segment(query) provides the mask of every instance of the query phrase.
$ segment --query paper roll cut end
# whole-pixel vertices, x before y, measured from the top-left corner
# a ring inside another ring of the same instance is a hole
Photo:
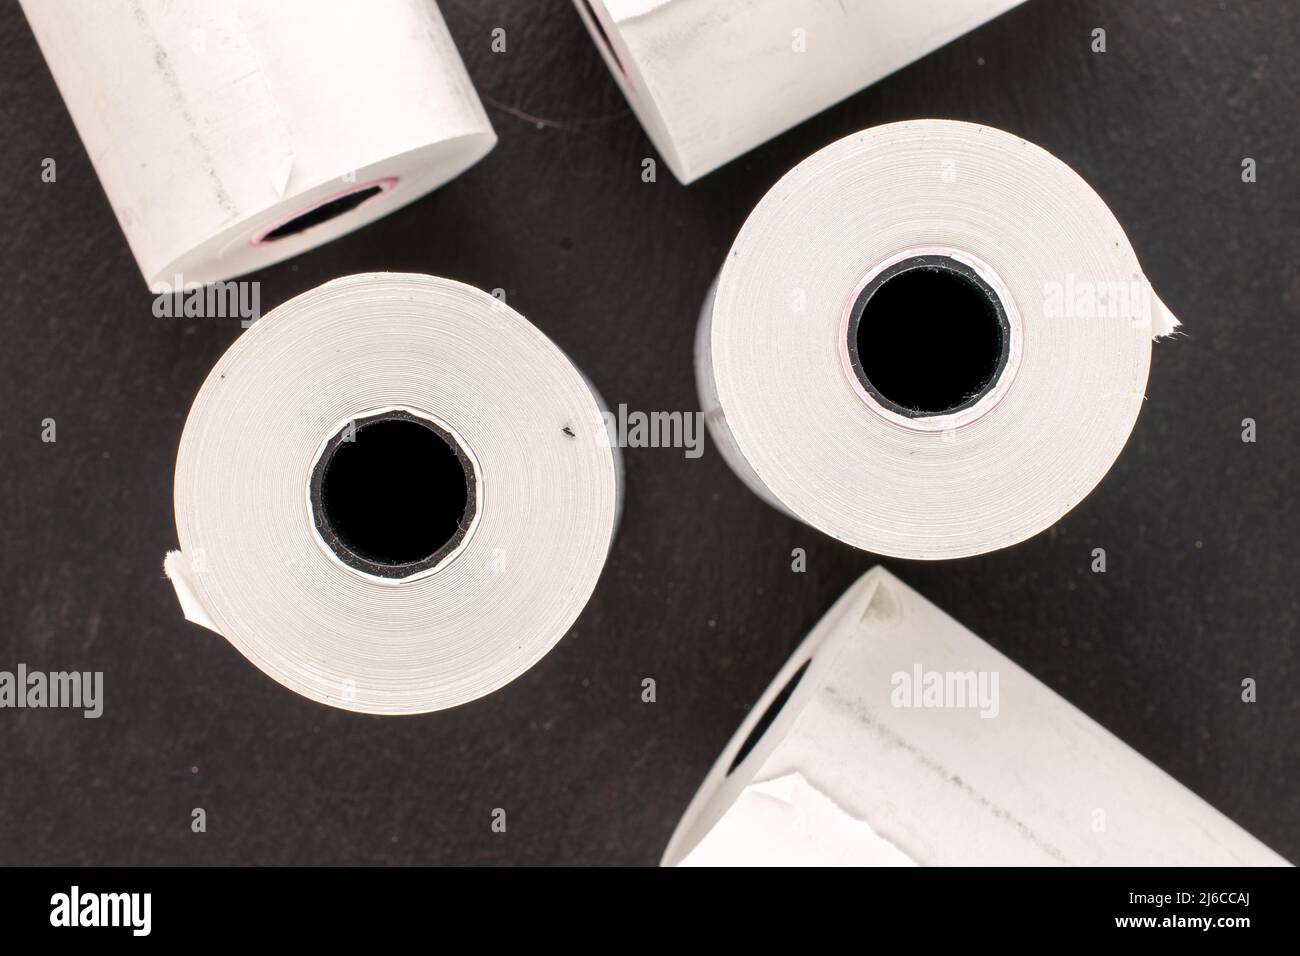
[[[189,557],[179,550],[167,551],[163,566],[165,574],[172,584],[185,619],[216,633],[221,633],[202,604],[193,581],[194,570]]]
[[[1181,323],[1153,290],[1151,291],[1152,303],[1152,337],[1156,340],[1173,335],[1179,332],[1181,328]]]
[[[797,771],[746,786],[728,814],[677,865],[688,866],[919,866],[917,862],[875,831],[867,822],[853,816]]]
[[[295,154],[291,153],[286,156],[272,173],[271,182],[278,198],[283,199],[288,191],[288,186],[291,179],[296,159]]]

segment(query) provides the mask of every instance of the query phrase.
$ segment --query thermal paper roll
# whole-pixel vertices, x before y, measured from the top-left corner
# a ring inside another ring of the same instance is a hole
[[[1103,201],[1069,168],[1038,147],[990,127],[945,121],[916,121],[882,126],[839,140],[794,168],[761,200],[740,231],[703,309],[696,342],[697,382],[710,433],[727,462],[756,493],[781,510],[855,547],[903,558],[938,559],[973,555],[1012,545],[1051,526],[1089,493],[1119,456],[1144,400],[1153,337],[1171,332],[1178,323],[1151,290],[1123,231]]]
[[[331,281],[276,308],[239,337],[210,373],[193,404],[181,440],[175,474],[175,509],[180,548],[164,564],[187,618],[220,634],[269,676],[306,697],[340,708],[379,714],[419,713],[454,706],[497,689],[531,667],[560,640],[588,601],[609,550],[620,503],[620,459],[605,430],[600,401],[584,377],[552,342],[502,301],[458,282],[421,275],[363,274]]]
[[[1287,862],[883,569],[877,567],[858,580],[821,620],[777,675],[713,766],[675,831],[663,858],[664,865],[1282,865]]]
[[[791,127],[1017,5],[1021,0],[862,0],[836,3],[823,0],[574,0],[607,65],[658,151],[681,183],[689,183]]]
[[[219,3],[194,0],[22,0],[22,5],[144,277],[154,287],[186,286],[237,276],[315,247],[401,207],[459,174],[490,151],[496,138],[433,0],[372,0],[366,3],[320,3],[313,0],[229,0]]]

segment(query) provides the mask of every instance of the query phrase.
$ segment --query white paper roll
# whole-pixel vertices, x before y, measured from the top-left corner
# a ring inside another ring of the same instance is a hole
[[[594,589],[610,546],[620,504],[620,461],[606,434],[600,401],[580,372],[543,334],[498,299],[455,281],[418,275],[363,274],[333,281],[279,306],[239,337],[210,373],[191,409],[180,445],[175,476],[175,510],[181,550],[169,554],[165,566],[187,618],[225,636],[243,655],[284,686],[323,704],[375,714],[419,713],[454,706],[497,689],[535,664],[568,631]]]
[[[877,567],[858,580],[821,620],[775,678],[720,756],[677,827],[663,858],[664,865],[1286,865],[1287,862],[883,569]]]
[[[22,6],[142,272],[153,288],[196,284],[237,276],[322,244],[411,202],[465,170],[491,150],[496,138],[433,0],[371,0],[365,3],[321,3],[314,0],[95,0],[22,0]]]
[[[730,0],[574,0],[613,75],[658,151],[681,183],[690,182],[1018,4],[1021,0]]]
[[[993,128],[946,121],[916,121],[880,126],[835,142],[796,167],[761,200],[740,231],[703,310],[696,345],[697,381],[710,432],[728,463],[756,493],[781,510],[849,544],[881,554],[918,559],[957,558],[1004,548],[1048,528],[1088,494],[1119,456],[1144,400],[1153,337],[1172,331],[1178,323],[1154,295],[1119,224],[1101,199],[1072,170],[1038,147]]]

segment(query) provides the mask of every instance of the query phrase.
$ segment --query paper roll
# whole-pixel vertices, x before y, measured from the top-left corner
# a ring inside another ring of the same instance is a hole
[[[1105,204],[1073,171],[1040,148],[993,128],[948,121],[916,121],[880,126],[835,142],[796,167],[761,200],[740,231],[703,310],[696,343],[697,382],[710,433],[727,462],[754,491],[777,508],[849,544],[881,554],[918,559],[957,558],[1004,548],[1048,528],[1088,494],[1108,471],[1128,438],[1144,400],[1152,340],[1178,325],[1151,290],[1123,231]]]
[[[825,0],[574,0],[608,66],[657,150],[680,181],[687,184],[1016,5],[1022,0],[862,0],[835,3]]]
[[[238,276],[322,244],[401,207],[458,175],[490,151],[496,138],[433,0],[372,0],[366,3],[320,3],[313,0],[95,0],[22,0],[22,5],[144,277],[152,287],[186,286]]]
[[[598,396],[558,347],[502,301],[456,281],[417,275],[363,274],[331,281],[276,308],[239,337],[210,373],[194,402],[181,441],[175,475],[175,509],[180,548],[164,564],[187,618],[218,633],[269,676],[308,698],[340,708],[376,714],[420,713],[458,705],[499,688],[532,666],[565,635],[594,590],[614,534],[620,500],[620,459],[608,440]]]
[[[720,756],[677,827],[663,858],[665,865],[1286,865],[1276,854],[883,569],[877,567],[859,579],[820,621],[772,682]]]

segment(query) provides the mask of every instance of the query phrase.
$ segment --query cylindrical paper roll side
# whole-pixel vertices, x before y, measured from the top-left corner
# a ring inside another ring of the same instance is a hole
[[[792,862],[897,865],[1283,865],[1287,862],[886,571],[877,567],[857,582],[833,607],[788,661],[723,752],[693,800],[665,852],[664,863],[728,864]]]
[[[489,151],[496,139],[436,5],[422,0],[379,0],[365,4],[322,4],[304,0],[210,3],[199,0],[97,0],[23,0],[24,10],[144,276],[150,286],[188,285],[228,278],[275,262],[339,236],[418,198],[463,171]]]
[[[576,6],[612,74],[659,152],[681,183],[690,182],[1018,4],[1022,0],[886,0],[868,3],[832,3],[810,0],[575,0]]]

